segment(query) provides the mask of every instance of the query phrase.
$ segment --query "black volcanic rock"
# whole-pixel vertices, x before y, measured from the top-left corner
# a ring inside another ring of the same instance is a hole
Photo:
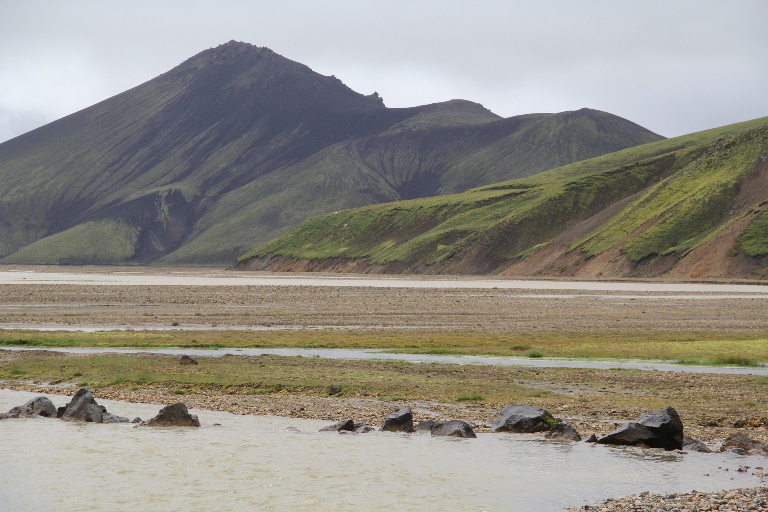
[[[328,431],[334,431],[338,432],[345,431],[355,431],[356,427],[355,422],[351,419],[343,419],[336,423],[322,428],[320,430],[321,432]]]
[[[63,414],[59,416],[61,420],[66,421],[102,423],[104,414],[106,410],[98,404],[92,394],[85,388],[81,388],[64,408]]]
[[[141,425],[151,427],[171,427],[175,426],[192,427],[200,427],[198,416],[190,414],[185,404],[181,403],[176,403],[162,408],[156,416]]]
[[[40,416],[44,417],[57,418],[57,409],[47,397],[43,396],[39,396],[32,399],[20,406],[14,407],[6,413],[0,413],[0,419],[17,418],[27,418]]]
[[[597,440],[599,444],[627,445],[640,446],[670,450],[683,449],[683,424],[675,409],[670,406],[641,416],[636,420]]]
[[[445,422],[436,424],[430,429],[431,435],[436,436],[460,437],[463,438],[476,438],[477,436],[471,426],[467,422],[460,420],[452,420]]]
[[[389,415],[385,418],[381,428],[382,431],[399,432],[407,432],[409,433],[414,431],[412,413],[410,409],[401,409]]]
[[[500,412],[499,417],[493,422],[490,432],[502,432],[531,433],[548,431],[556,425],[557,421],[549,412],[539,407],[518,404],[514,404],[506,407]]]
[[[581,436],[578,433],[573,426],[568,423],[563,422],[559,422],[549,430],[545,435],[546,439],[578,442],[582,440]]]

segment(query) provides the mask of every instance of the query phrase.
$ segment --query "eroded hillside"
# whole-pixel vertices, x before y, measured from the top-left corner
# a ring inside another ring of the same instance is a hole
[[[644,145],[548,171],[534,176],[470,190],[461,194],[381,205],[327,215],[308,221],[285,235],[241,257],[235,268],[282,270],[350,270],[367,272],[494,273],[505,275],[527,275],[609,277],[638,276],[767,278],[768,272],[768,117],[758,120]]]

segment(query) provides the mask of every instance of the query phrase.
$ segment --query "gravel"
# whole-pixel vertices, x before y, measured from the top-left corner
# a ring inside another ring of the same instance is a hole
[[[759,488],[745,488],[709,493],[694,491],[690,493],[657,494],[643,493],[622,498],[610,499],[595,505],[586,505],[576,508],[571,506],[566,510],[585,510],[601,512],[624,511],[664,511],[687,512],[722,511],[768,511],[768,486]]]

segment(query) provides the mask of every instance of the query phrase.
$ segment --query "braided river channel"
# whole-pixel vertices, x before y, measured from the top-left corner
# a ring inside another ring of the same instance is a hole
[[[765,459],[739,456],[729,453],[705,454],[672,452],[546,441],[539,435],[479,434],[477,439],[438,438],[425,434],[372,433],[343,435],[333,432],[317,432],[328,422],[272,417],[243,416],[195,409],[201,428],[153,428],[122,424],[75,424],[47,418],[0,420],[0,511],[66,510],[70,511],[135,510],[155,511],[280,510],[545,511],[592,503],[599,499],[645,492],[705,491],[761,485],[754,468],[766,464]],[[160,406],[99,400],[110,412],[131,418],[138,416],[147,419],[157,414]],[[7,410],[37,395],[0,389],[0,410]],[[48,395],[57,407],[66,404],[69,397]]]

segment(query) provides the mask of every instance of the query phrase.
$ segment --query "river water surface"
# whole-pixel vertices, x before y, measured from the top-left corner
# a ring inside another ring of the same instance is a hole
[[[0,511],[68,510],[73,511],[128,510],[134,511],[287,510],[549,511],[648,490],[655,492],[707,491],[761,484],[751,471],[737,472],[738,466],[765,466],[765,459],[727,454],[673,453],[592,445],[548,442],[535,435],[482,434],[476,439],[433,438],[428,435],[380,433],[349,435],[316,432],[327,422],[269,417],[239,416],[221,412],[192,411],[199,415],[202,428],[136,428],[132,425],[73,424],[45,418],[0,421]],[[111,412],[132,418],[155,416],[160,406],[102,400]],[[36,395],[0,389],[0,410],[6,410]],[[68,397],[50,396],[57,406],[66,404]]]
[[[307,286],[334,287],[413,288],[437,289],[442,288],[522,290],[555,290],[680,293],[713,294],[749,294],[753,297],[768,297],[768,284],[742,284],[618,281],[575,281],[502,279],[475,277],[420,277],[336,275],[297,275],[250,272],[228,272],[195,270],[156,274],[149,269],[145,271],[79,272],[49,272],[29,270],[0,271],[0,284],[59,284],[105,286]]]

